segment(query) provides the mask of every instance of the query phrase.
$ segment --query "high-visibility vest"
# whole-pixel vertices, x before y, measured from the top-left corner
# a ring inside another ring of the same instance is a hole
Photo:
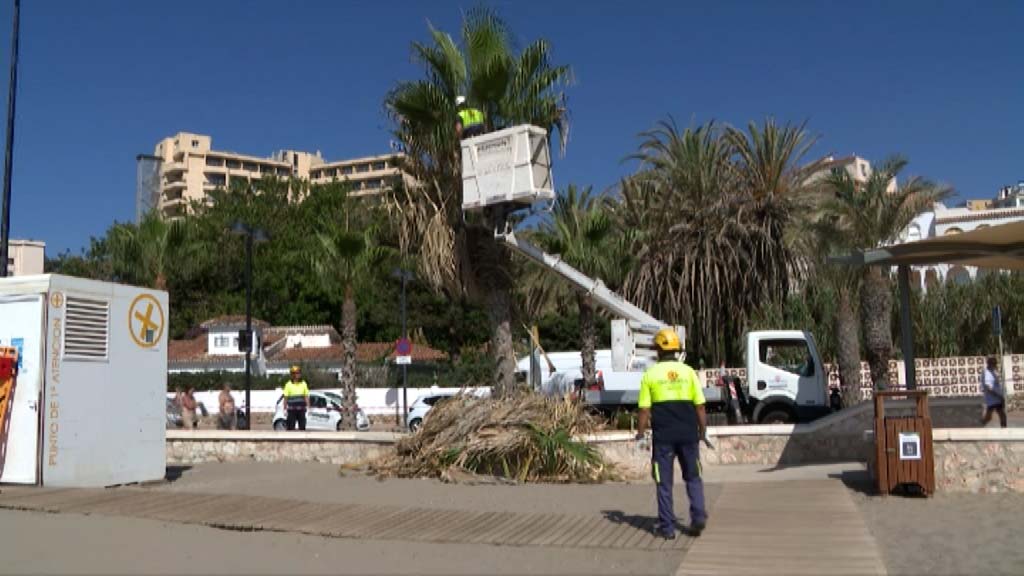
[[[307,383],[303,380],[298,382],[294,382],[290,380],[284,385],[283,394],[286,405],[290,405],[294,407],[305,407],[305,397],[309,395],[309,391]]]
[[[466,108],[458,111],[458,115],[461,121],[463,128],[467,128],[478,125],[482,125],[484,122],[484,115],[482,111],[474,108]]]
[[[705,404],[705,399],[699,378],[694,370],[682,362],[667,361],[658,363],[646,370],[642,377],[638,403],[638,407],[651,409],[652,417],[652,430],[655,442],[698,442],[696,406]]]

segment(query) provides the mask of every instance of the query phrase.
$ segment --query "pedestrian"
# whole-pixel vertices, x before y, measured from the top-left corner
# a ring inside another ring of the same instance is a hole
[[[287,430],[294,430],[297,423],[299,430],[306,430],[306,411],[309,404],[309,391],[307,383],[303,380],[300,366],[295,365],[290,368],[290,380],[284,384],[283,394],[287,415]]]
[[[237,423],[237,416],[234,399],[231,393],[231,389],[229,384],[225,383],[219,395],[219,427],[222,429],[230,430],[235,428]]]
[[[676,528],[672,489],[674,460],[679,458],[690,506],[690,519],[689,534],[699,536],[706,526],[707,518],[699,458],[699,441],[705,437],[706,425],[705,399],[698,376],[691,367],[678,360],[678,355],[682,351],[679,336],[672,329],[662,329],[656,334],[654,342],[658,352],[658,362],[643,373],[638,402],[640,410],[637,439],[643,441],[649,422],[652,430],[652,475],[655,482],[659,520],[657,533],[669,541],[675,538]]]
[[[485,131],[485,118],[483,112],[468,105],[465,96],[460,95],[456,97],[457,116],[455,128],[457,137],[461,139],[469,138],[483,134]]]
[[[995,357],[988,357],[983,375],[981,390],[983,394],[986,407],[982,421],[982,426],[986,426],[991,420],[994,411],[999,415],[1000,425],[1003,429],[1007,427],[1007,417],[1005,409],[1005,392],[1002,386],[997,370],[998,363]]]
[[[194,387],[188,386],[185,392],[181,396],[180,404],[181,408],[183,425],[186,429],[190,428],[194,429],[198,429],[198,419],[196,415],[197,404],[194,395]]]

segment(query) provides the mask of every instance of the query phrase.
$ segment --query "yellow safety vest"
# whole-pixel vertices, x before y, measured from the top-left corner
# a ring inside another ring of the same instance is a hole
[[[302,399],[304,402],[304,398],[309,395],[309,391],[307,383],[303,380],[298,382],[294,382],[290,380],[285,383],[283,390],[283,395],[287,404],[293,398],[297,400]]]
[[[458,111],[458,117],[460,118],[463,128],[468,128],[472,126],[481,125],[484,123],[484,115],[482,111],[474,108],[466,108]]]
[[[655,442],[665,442],[670,443],[699,441],[695,406],[706,404],[703,388],[695,371],[685,363],[674,361],[657,363],[646,371],[642,377],[637,407],[651,409],[653,438]]]

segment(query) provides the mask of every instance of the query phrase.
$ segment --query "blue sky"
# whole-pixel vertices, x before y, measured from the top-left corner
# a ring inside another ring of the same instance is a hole
[[[507,19],[521,46],[541,36],[552,41],[556,62],[572,65],[576,81],[568,91],[574,129],[566,157],[555,164],[555,184],[577,183],[606,189],[632,168],[621,160],[635,150],[638,133],[671,114],[681,125],[713,119],[739,125],[771,115],[782,121],[803,122],[819,139],[813,154],[856,154],[875,160],[898,151],[911,159],[909,171],[953,185],[962,197],[993,197],[998,187],[1024,178],[1024,2],[645,2],[524,0],[490,3]],[[419,69],[410,62],[409,41],[426,39],[427,22],[456,33],[462,12],[477,3],[437,1],[177,1],[173,2],[26,0],[23,4],[12,213],[12,237],[46,240],[50,256],[66,249],[76,252],[116,220],[130,220],[134,213],[135,154],[151,152],[158,139],[181,130],[212,134],[215,148],[262,155],[284,148],[322,151],[329,160],[388,151],[388,125],[381,98],[397,80],[416,78]],[[0,0],[0,55],[3,95],[7,93],[11,0]]]

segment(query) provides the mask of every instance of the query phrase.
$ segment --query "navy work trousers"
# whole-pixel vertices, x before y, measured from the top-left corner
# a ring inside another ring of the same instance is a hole
[[[690,524],[705,522],[707,518],[702,480],[700,475],[699,442],[671,443],[660,443],[656,441],[653,446],[652,471],[656,484],[659,524],[661,530],[674,532],[676,523],[673,500],[673,462],[678,456],[690,506]]]

